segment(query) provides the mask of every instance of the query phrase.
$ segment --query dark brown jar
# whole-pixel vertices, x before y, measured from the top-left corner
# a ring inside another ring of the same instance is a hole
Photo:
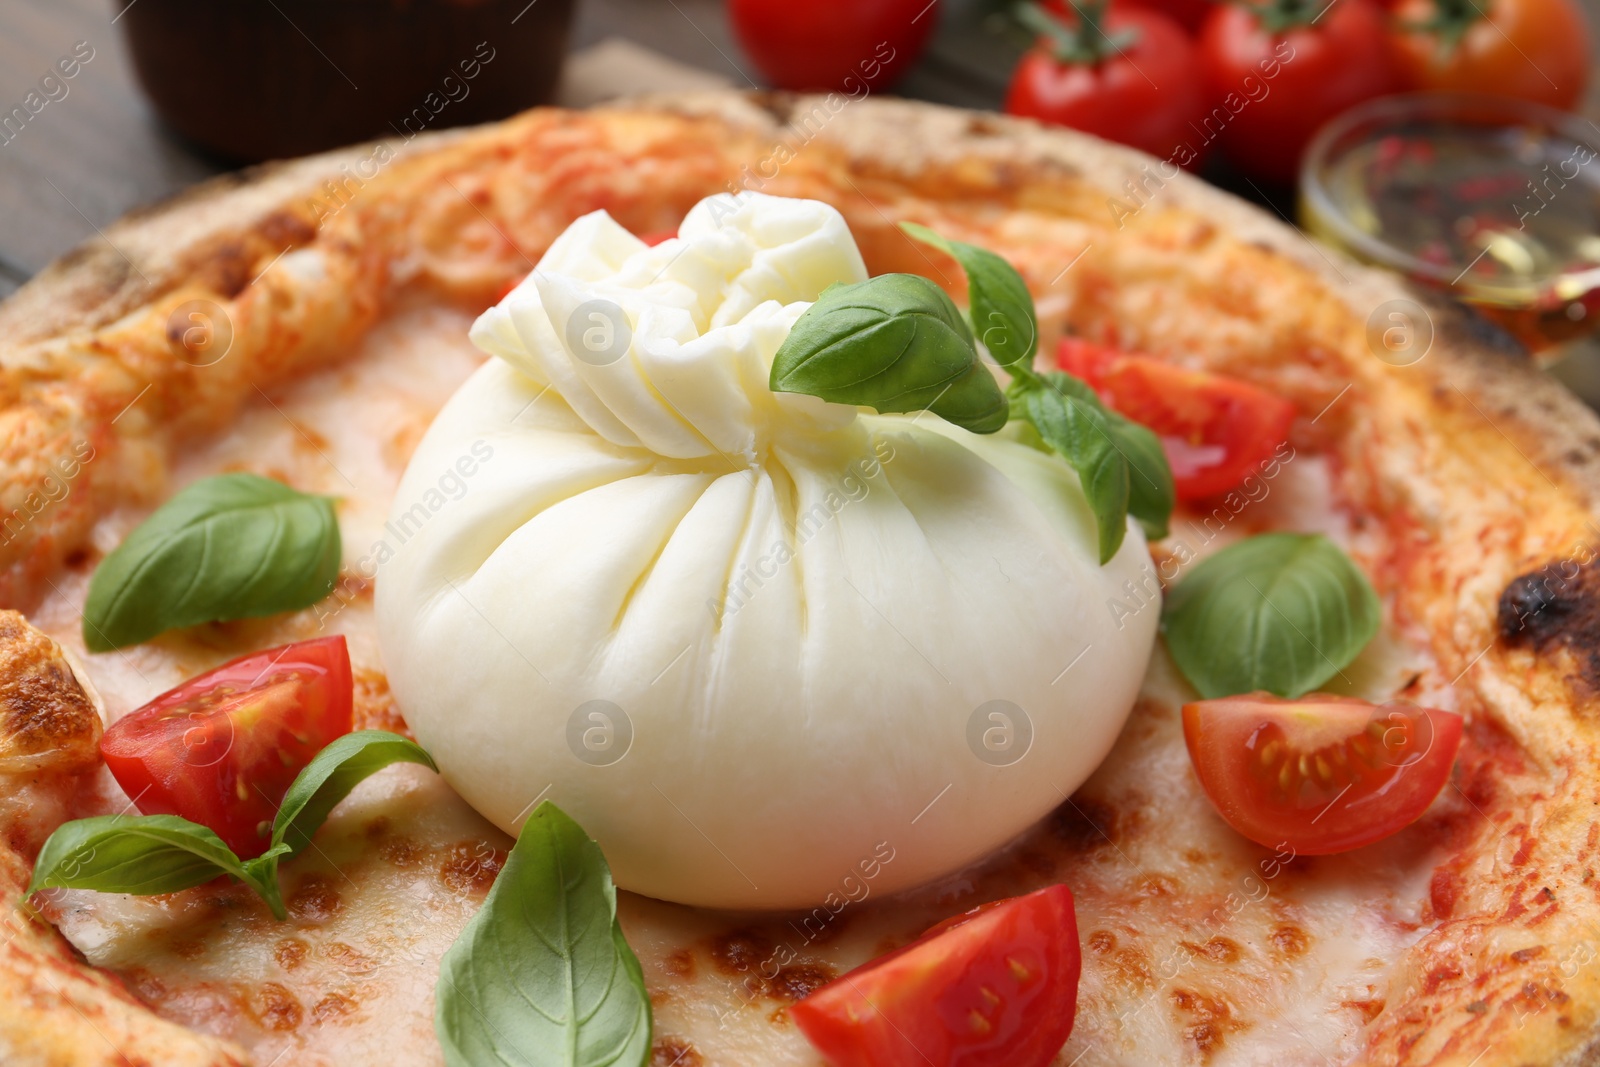
[[[217,154],[242,162],[301,155],[386,134],[407,134],[501,118],[552,98],[565,52],[573,0],[142,0],[114,0],[140,82],[162,117],[181,134]]]

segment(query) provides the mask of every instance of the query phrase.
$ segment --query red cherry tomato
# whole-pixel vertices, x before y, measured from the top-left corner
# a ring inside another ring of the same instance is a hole
[[[1461,737],[1462,717],[1450,712],[1399,704],[1377,705],[1354,699],[1317,694],[1290,701],[1258,693],[1188,704],[1183,707],[1184,738],[1201,785],[1223,819],[1238,832],[1257,843],[1309,855],[1340,852],[1381,840],[1410,825],[1427,809],[1447,781]]]
[[[1116,411],[1153,430],[1160,438],[1174,477],[1176,495],[1184,501],[1200,500],[1229,491],[1262,468],[1286,441],[1296,412],[1292,404],[1251,384],[1220,375],[1180,368],[1154,358],[1128,354],[1068,336],[1058,346],[1057,361],[1061,369],[1085,381]]]
[[[272,820],[292,780],[326,744],[351,730],[352,672],[343,635],[296,643],[242,657],[186,682],[112,724],[102,736],[100,750],[115,779],[143,814],[175,814],[211,828],[243,859],[264,852]]]
[[[1299,0],[1275,0],[1259,6],[1220,4],[1208,15],[1199,40],[1200,57],[1215,105],[1204,123],[1206,137],[1216,137],[1231,161],[1252,176],[1273,182],[1293,183],[1303,150],[1316,130],[1335,115],[1364,100],[1392,91],[1396,82],[1383,12],[1369,0],[1332,0],[1331,6]],[[1274,33],[1277,18],[1289,22],[1289,28]]]
[[[890,87],[923,52],[940,14],[934,0],[729,0],[728,15],[741,46],[768,80],[778,88],[800,91],[837,90],[855,97]]]
[[[1082,6],[1111,45],[1090,44],[1093,35],[1072,16],[1066,32],[1082,46],[1078,49],[1045,32],[1014,71],[1005,102],[1006,112],[1073,128],[1140,149],[1181,166],[1196,168],[1204,157],[1196,132],[1208,106],[1204,78],[1194,47],[1177,24],[1158,12],[1137,8],[1113,8],[1102,17],[1098,7]]]
[[[935,926],[914,943],[869,963],[820,988],[788,1009],[791,1019],[835,1067],[1046,1067],[1064,1044],[1074,1024],[1081,960],[1072,895],[1065,886],[1056,885],[1027,895],[991,903]]]
[[[676,229],[668,231],[658,231],[639,235],[639,239],[648,245],[655,246],[678,236]]]
[[[1517,97],[1563,109],[1571,109],[1581,99],[1589,79],[1590,36],[1583,10],[1572,0],[1399,0],[1395,7],[1395,48],[1404,80],[1410,88],[1462,92],[1491,92],[1497,95]]]

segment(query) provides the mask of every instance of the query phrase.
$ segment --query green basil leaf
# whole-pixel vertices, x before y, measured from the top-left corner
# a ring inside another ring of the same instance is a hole
[[[128,816],[116,815],[92,817],[64,823],[47,839],[37,861],[28,894],[44,888],[63,887],[146,895],[174,892],[206,883],[224,874],[250,884],[280,920],[287,915],[276,881],[276,860],[285,848],[271,849],[261,857],[243,863],[212,829],[173,815]]]
[[[971,333],[953,302],[937,285],[917,275],[887,274],[854,284],[832,286],[798,319],[775,356],[769,382],[773,391],[803,393],[836,403],[870,407],[884,414],[927,410],[974,433],[995,433],[1008,418],[1008,401],[994,377],[977,357]]]
[[[1377,632],[1381,619],[1381,603],[1367,578],[1335,544],[1324,536],[1280,532],[1256,536],[1229,546],[1195,565],[1167,598],[1164,613],[1167,647],[1180,670],[1202,696],[1209,699],[1262,690],[1293,699],[1316,689],[1348,665]]]
[[[1157,540],[1168,536],[1170,516],[1175,504],[1175,488],[1172,472],[1159,438],[1153,431],[1114,412],[1106,411],[1113,440],[1130,465],[1130,493],[1128,510],[1140,523],[1148,539]]]
[[[1021,400],[1025,417],[1032,423],[1042,439],[1076,471],[1086,497],[1097,519],[1100,561],[1103,565],[1115,555],[1124,540],[1131,493],[1130,465],[1114,435],[1111,418],[1089,388],[1066,374],[1019,377],[1011,392]]]
[[[397,762],[413,762],[438,770],[427,752],[410,740],[386,731],[370,730],[344,735],[326,746],[293,781],[275,817],[271,846],[263,855],[242,862],[211,829],[176,816],[105,816],[66,822],[49,837],[40,855],[29,891],[58,886],[147,895],[187,889],[226,874],[250,884],[280,920],[287,916],[277,877],[279,862],[302,851],[333,809],[356,785],[376,771]]]
[[[339,737],[322,749],[299,774],[287,790],[274,821],[271,843],[286,846],[288,856],[298,855],[304,849],[333,808],[361,782],[374,773],[396,762],[417,763],[437,772],[438,768],[428,753],[414,742],[388,731],[365,729]]]
[[[225,874],[244,879],[245,873],[236,856],[214,831],[174,815],[135,816],[117,815],[87,818],[64,823],[49,837],[41,849],[27,893],[56,886],[145,895],[174,892],[200,885]]]
[[[574,821],[547,800],[529,817],[481,909],[443,958],[436,1000],[436,1030],[448,1067],[500,1064],[528,1067],[643,1067],[651,1053],[652,1014],[640,964],[624,939],[617,916],[615,887],[601,849]]]
[[[295,778],[286,793],[275,818],[269,851],[243,864],[247,874],[280,919],[283,915],[278,876],[279,862],[303,851],[331,812],[360,782],[379,770],[398,762],[416,763],[438,771],[430,755],[416,743],[389,731],[367,730],[344,735],[325,746]]]
[[[1037,349],[1038,329],[1033,299],[1020,274],[1003,257],[981,247],[945,238],[929,228],[911,222],[902,222],[899,227],[911,237],[945,252],[960,264],[968,279],[968,300],[974,331],[1000,367],[1009,367],[1020,362],[1026,367]]]
[[[100,564],[93,577],[84,611],[83,636],[89,650],[104,651],[144,641],[168,630],[214,621],[263,616],[306,608],[329,594],[338,576],[342,545],[331,499],[304,494],[274,480],[249,473],[232,473],[198,481],[161,506]]]

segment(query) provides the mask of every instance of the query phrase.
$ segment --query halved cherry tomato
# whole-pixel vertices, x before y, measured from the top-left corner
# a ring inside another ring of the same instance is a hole
[[[1462,717],[1452,712],[1400,704],[1376,705],[1362,700],[1317,694],[1293,700],[1257,693],[1184,705],[1183,720],[1186,743],[1201,785],[1223,819],[1244,836],[1267,847],[1288,847],[1298,854],[1315,855],[1345,851],[1380,840],[1410,825],[1427,809],[1447,781],[1461,737]]]
[[[1114,410],[1151,429],[1160,437],[1173,474],[1177,498],[1190,501],[1207,498],[1233,489],[1271,457],[1287,439],[1296,411],[1292,404],[1251,384],[1221,375],[1184,369],[1151,357],[1130,354],[1067,336],[1059,345],[1056,359],[1061,369],[1087,382]]]
[[[789,1008],[790,1016],[818,1050],[836,1067],[1046,1067],[1069,1037],[1074,1021],[1081,960],[1072,895],[1065,886],[1057,885],[1025,895],[988,904],[935,926],[910,945],[871,962],[826,985]]]
[[[101,737],[101,752],[118,783],[143,814],[175,814],[211,828],[243,859],[265,851],[271,822],[292,780],[326,744],[351,730],[352,676],[345,637],[335,636],[297,643],[244,656],[186,682],[112,724]]]

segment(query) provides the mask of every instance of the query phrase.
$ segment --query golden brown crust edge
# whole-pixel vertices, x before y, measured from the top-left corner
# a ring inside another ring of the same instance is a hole
[[[653,99],[637,106],[647,112],[695,116],[739,130],[755,145],[791,137],[796,121],[824,106],[827,118],[805,136],[842,151],[863,166],[910,175],[980,162],[1024,176],[1070,176],[1103,189],[1106,197],[1129,197],[1128,180],[1162,209],[1185,210],[1318,276],[1360,321],[1388,299],[1413,299],[1426,306],[1437,333],[1432,349],[1417,367],[1429,390],[1455,390],[1524,456],[1553,491],[1587,515],[1595,513],[1600,483],[1592,464],[1600,446],[1600,421],[1560,386],[1533,371],[1451,306],[1414,292],[1400,280],[1320,250],[1276,219],[1186,175],[1165,176],[1147,156],[1066,131],[1043,129],[1026,122],[891,100],[857,101],[837,109],[823,99],[746,94],[709,94]],[[65,338],[114,334],[119,321],[136,319],[154,300],[190,286],[227,296],[253,281],[232,264],[253,264],[295,242],[294,221],[323,184],[370,155],[370,146],[361,146],[206,184],[171,203],[125,220],[48,269],[0,308],[0,362],[22,378]],[[1504,1046],[1479,1064],[1532,1062],[1591,1063],[1600,1059],[1600,1044],[1579,1034],[1543,1033],[1556,1024],[1547,1012],[1528,1031],[1504,1036]],[[424,172],[433,162],[491,150],[497,140],[511,141],[527,117],[496,126],[419,140],[404,150]],[[1600,984],[1587,974],[1579,985],[1568,984],[1563,995],[1589,1004],[1582,1017],[1592,1020]],[[1466,1062],[1475,1057],[1461,1048],[1444,1048],[1431,1062]],[[368,320],[350,316],[329,341],[361,329]],[[83,414],[83,426],[103,425],[106,412]],[[296,368],[292,361],[268,371],[289,377]],[[1542,747],[1552,751],[1567,738],[1550,735]],[[319,313],[315,301],[300,312],[308,321]],[[1474,620],[1475,629],[1493,628],[1493,618]],[[122,395],[135,396],[134,381]]]
[[[114,977],[83,966],[75,951],[53,927],[18,906],[32,873],[26,854],[38,848],[47,829],[76,814],[71,808],[74,795],[89,788],[86,778],[98,764],[97,744],[102,728],[100,716],[56,643],[13,611],[0,610],[0,739],[0,829],[8,846],[0,851],[0,1062],[26,1067],[35,1064],[170,1065],[174,1067],[243,1067],[245,1054],[234,1044],[194,1032],[156,1016]]]

